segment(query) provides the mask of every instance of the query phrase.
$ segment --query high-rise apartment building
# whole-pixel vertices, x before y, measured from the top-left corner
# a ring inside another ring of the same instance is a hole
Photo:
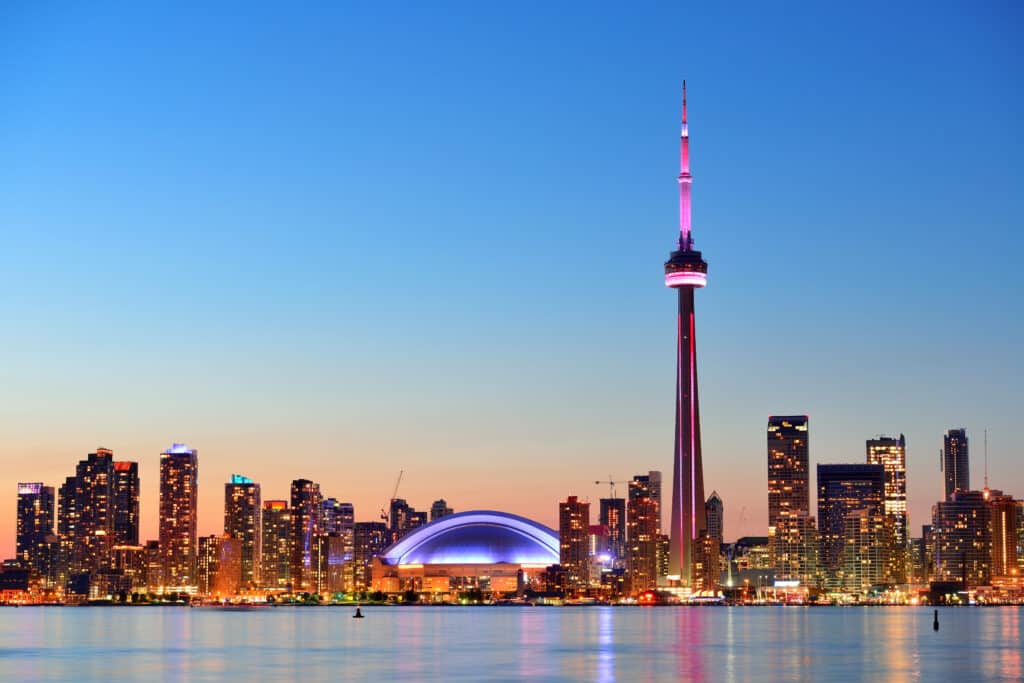
[[[373,559],[383,552],[390,543],[387,525],[382,522],[356,522],[355,527],[354,560],[354,590],[362,592],[369,591],[372,585],[372,565]]]
[[[247,588],[261,585],[259,576],[262,560],[262,509],[260,485],[249,478],[235,473],[225,485],[224,535],[238,540],[240,553],[240,585]]]
[[[293,525],[291,511],[286,500],[268,500],[263,503],[261,522],[262,530],[260,584],[264,587],[282,589],[289,587],[291,580],[292,546]]]
[[[330,539],[328,553],[324,553],[331,568],[331,573],[327,580],[330,592],[352,591],[354,584],[354,507],[352,503],[338,501],[334,498],[329,498],[323,501],[323,520],[324,532]]]
[[[58,490],[57,535],[59,539],[59,550],[57,562],[56,583],[63,588],[69,580],[73,569],[75,538],[77,534],[78,517],[76,497],[77,480],[76,476],[68,476]]]
[[[825,573],[826,583],[832,586],[842,585],[845,561],[855,562],[858,549],[862,548],[869,534],[875,531],[876,521],[872,516],[882,516],[883,510],[885,475],[884,465],[858,464],[817,464],[819,555],[819,566]],[[858,515],[850,527],[847,519],[851,514],[866,510],[868,516]],[[857,539],[852,539],[846,532],[851,528],[857,532]],[[855,581],[858,591],[861,584]],[[877,570],[873,566],[870,573]]]
[[[627,572],[631,592],[635,594],[655,588],[658,577],[658,549],[659,535],[657,529],[659,515],[658,504],[653,496],[649,475],[637,475],[629,483],[627,515],[627,539],[628,549]],[[669,567],[672,562],[670,549]],[[693,560],[691,547],[690,559]]]
[[[196,566],[197,551],[198,451],[183,444],[175,443],[160,455],[159,520],[159,547],[163,563],[163,573],[164,589],[168,591],[194,590],[198,585]]]
[[[993,576],[1004,577],[1019,575],[1017,541],[1018,515],[1018,504],[1011,496],[1004,495],[1002,491],[993,490],[988,492],[988,502],[990,510],[992,541],[992,559],[991,564]]]
[[[44,578],[48,575],[52,564],[50,544],[54,529],[54,489],[39,482],[17,484],[16,557],[23,566],[29,569],[33,577]]]
[[[769,418],[767,434],[769,512],[769,549],[777,579],[811,582],[816,573],[816,531],[813,517],[809,513],[809,421],[806,415],[793,416],[773,416]]]
[[[312,593],[320,591],[320,575],[319,538],[322,534],[322,499],[318,483],[305,479],[296,479],[291,483],[292,548],[291,577],[293,590]]]
[[[599,504],[599,523],[608,530],[608,549],[613,557],[613,565],[618,568],[624,567],[627,559],[626,526],[626,501],[622,498],[601,498]]]
[[[945,495],[946,500],[950,499],[954,490],[970,491],[969,460],[969,448],[968,439],[965,428],[948,430],[943,440],[942,467],[944,475]]]
[[[589,544],[590,504],[579,500],[577,496],[569,496],[565,502],[559,503],[560,564],[566,572],[567,588],[572,592],[584,591],[589,586],[590,578]]]
[[[989,584],[992,574],[992,530],[991,509],[983,492],[955,490],[949,500],[938,502],[933,508],[932,536],[934,565],[934,580],[939,581],[961,581],[968,587]]]
[[[99,448],[77,464],[74,485],[77,517],[72,548],[71,569],[72,573],[97,572],[109,564],[110,549],[113,545],[113,525],[114,519],[113,496],[113,481],[114,477],[113,454],[109,449]]]
[[[708,531],[707,532],[708,537],[716,541],[720,544],[724,544],[724,504],[717,491],[713,491],[705,503],[706,514]]]
[[[409,532],[428,523],[427,513],[418,511],[411,507],[405,499],[395,498],[390,501],[389,520],[390,539],[392,543],[396,542]]]
[[[431,522],[449,515],[454,514],[454,510],[450,507],[444,499],[440,499],[435,501],[432,505],[430,513],[430,520]]]
[[[883,436],[866,441],[867,464],[883,465],[885,472],[885,485],[884,512],[894,530],[893,542],[888,551],[889,567],[887,574],[891,582],[902,583],[906,581],[908,556],[908,526],[906,484],[906,438],[902,434],[897,438]]]
[[[241,588],[242,540],[226,535],[201,536],[198,543],[197,567],[198,593],[217,598],[229,598],[238,594]]]
[[[114,545],[139,546],[139,501],[140,485],[138,463],[127,461],[113,461],[113,541]]]

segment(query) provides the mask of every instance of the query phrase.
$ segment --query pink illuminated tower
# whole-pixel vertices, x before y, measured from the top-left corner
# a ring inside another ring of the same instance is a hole
[[[695,339],[694,289],[706,286],[707,265],[699,251],[694,250],[691,228],[691,182],[686,104],[686,88],[684,80],[681,138],[680,143],[680,234],[677,248],[665,264],[665,283],[678,291],[676,401],[674,457],[670,541],[669,576],[677,578],[684,585],[693,586],[695,582],[695,557],[700,539],[707,534],[701,451]]]

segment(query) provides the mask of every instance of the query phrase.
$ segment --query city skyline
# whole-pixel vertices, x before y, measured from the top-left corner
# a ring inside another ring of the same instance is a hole
[[[671,220],[678,83],[685,76],[700,96],[690,115],[699,125],[701,249],[715,256],[714,287],[702,293],[700,374],[705,484],[725,501],[725,536],[759,534],[765,527],[763,422],[768,414],[809,414],[814,423],[809,465],[863,461],[864,440],[883,434],[906,434],[909,528],[926,523],[944,488],[938,455],[946,430],[963,427],[974,441],[974,487],[980,486],[982,430],[989,433],[989,479],[1016,496],[1024,491],[1015,426],[1024,368],[1012,342],[1020,336],[1019,204],[1021,94],[1006,86],[1021,64],[998,13],[936,16],[923,28],[911,10],[891,10],[885,23],[854,9],[817,9],[791,23],[753,10],[716,23],[678,49],[682,10],[631,18],[587,18],[589,32],[570,31],[579,18],[555,11],[548,25],[511,24],[485,11],[478,34],[458,15],[452,28],[488,57],[470,65],[421,36],[420,24],[447,30],[416,9],[387,36],[402,47],[379,55],[346,27],[370,18],[322,8],[283,22],[282,51],[262,57],[255,45],[272,18],[253,8],[249,28],[222,15],[168,18],[140,8],[103,27],[114,39],[100,44],[84,39],[74,11],[55,24],[26,9],[0,27],[6,159],[0,167],[0,222],[11,235],[0,261],[11,283],[0,310],[12,325],[2,411],[7,459],[0,492],[30,481],[58,488],[78,461],[101,446],[139,465],[141,540],[157,538],[158,453],[180,440],[202,451],[198,536],[223,532],[223,484],[238,470],[263,485],[263,499],[288,499],[290,481],[307,476],[369,520],[388,499],[398,470],[407,472],[399,495],[421,510],[442,496],[458,511],[493,506],[557,527],[552,501],[574,494],[595,504],[605,492],[594,480],[671,468],[672,348],[663,324],[672,307],[650,265],[664,254],[664,227]],[[807,30],[818,59],[773,47],[774,29]],[[615,54],[601,48],[640,20],[667,27]],[[14,493],[0,513],[0,551],[14,556]],[[837,42],[816,27],[839,22],[875,39]],[[195,31],[208,39],[183,63],[174,43]],[[582,296],[577,262],[601,273]],[[237,36],[235,57],[215,47],[228,32]],[[733,51],[730,31],[744,33],[744,47]],[[536,52],[516,47],[522,36],[535,40]],[[957,276],[943,268],[956,253]],[[854,248],[879,258],[851,259]],[[128,65],[120,49],[140,52]],[[347,66],[373,53],[373,64]]]

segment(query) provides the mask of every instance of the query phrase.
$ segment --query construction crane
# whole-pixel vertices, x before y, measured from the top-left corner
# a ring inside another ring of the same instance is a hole
[[[598,480],[594,482],[595,485],[604,484],[610,485],[609,486],[610,497],[614,499],[617,497],[615,487],[618,484],[628,484],[628,481],[617,481],[611,480],[611,475],[609,475],[609,480],[605,481]]]
[[[380,517],[387,525],[389,521],[389,513],[390,503],[397,499],[397,493],[405,470],[400,470],[399,474],[396,480],[392,494],[388,504],[388,509],[382,507],[380,511]]]

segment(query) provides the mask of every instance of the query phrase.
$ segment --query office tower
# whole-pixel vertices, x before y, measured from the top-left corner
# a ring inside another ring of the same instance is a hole
[[[357,522],[355,526],[354,559],[354,590],[362,592],[369,591],[372,585],[372,562],[390,543],[387,525],[382,522]]]
[[[242,574],[242,540],[226,535],[202,536],[198,542],[197,574],[198,580],[198,590],[200,594],[220,599],[229,598],[238,594],[241,587],[240,581]]]
[[[32,576],[37,578],[46,576],[50,567],[48,539],[53,536],[54,526],[54,489],[38,482],[17,484],[16,556],[24,568],[28,568]]]
[[[707,264],[694,246],[691,228],[691,177],[689,161],[689,143],[686,107],[686,90],[684,81],[682,122],[680,144],[680,232],[677,249],[665,264],[665,285],[678,291],[674,454],[673,469],[669,572],[685,585],[693,583],[694,550],[698,541],[706,532],[699,413],[695,331],[694,290],[706,286]]]
[[[114,545],[139,546],[139,496],[140,486],[138,466],[138,462],[120,461],[113,461],[113,541]]]
[[[59,488],[58,494],[57,533],[59,539],[59,549],[57,575],[57,582],[59,586],[64,587],[70,579],[74,555],[74,545],[77,532],[78,516],[76,498],[77,477],[69,476]]]
[[[259,574],[262,558],[262,531],[261,526],[262,510],[260,485],[245,476],[233,474],[229,482],[225,484],[224,534],[238,540],[240,545],[240,586],[248,588],[260,585]]]
[[[932,534],[934,566],[934,577],[935,581],[961,582],[968,587],[989,584],[992,573],[992,538],[991,511],[983,492],[957,490],[952,493],[949,500],[938,502],[933,508]]]
[[[626,506],[625,499],[619,498],[601,498],[599,505],[599,523],[608,529],[609,539],[609,550],[613,557],[613,563],[615,567],[624,567],[627,556],[626,531]]]
[[[724,544],[724,504],[717,491],[713,491],[706,501],[705,505],[707,524],[707,533],[708,537],[713,539],[720,544]]]
[[[885,488],[884,511],[894,530],[893,542],[889,551],[889,568],[887,572],[888,580],[895,583],[904,583],[906,579],[908,525],[906,495],[906,446],[905,437],[901,434],[899,438],[881,437],[866,441],[867,460],[868,464],[882,464],[885,469]]]
[[[444,499],[440,499],[435,501],[432,505],[430,513],[430,520],[431,522],[454,513],[453,509],[449,507]]]
[[[993,490],[988,492],[988,503],[990,510],[992,542],[992,576],[1010,576],[1018,574],[1017,531],[1018,524],[1017,517],[1018,510],[1016,501],[1010,496],[1004,495],[1002,491]]]
[[[883,512],[885,473],[884,466],[865,464],[817,464],[818,508],[818,525],[820,545],[819,565],[825,573],[829,584],[836,585],[841,584],[844,552],[855,551],[859,546],[846,536],[848,515],[864,510],[868,512],[869,518],[856,517],[854,529],[862,540],[875,523],[870,516],[881,516]]]
[[[658,505],[652,494],[649,475],[637,475],[629,483],[627,518],[627,539],[628,549],[627,574],[631,592],[635,594],[654,588],[657,584],[658,572],[657,560],[658,548],[657,522],[659,515]],[[669,561],[670,571],[672,558],[670,545]]]
[[[322,500],[318,484],[307,479],[298,479],[292,481],[291,488],[292,533],[291,541],[292,547],[291,578],[293,592],[317,592],[319,588],[319,537],[322,533]]]
[[[567,584],[570,592],[585,591],[589,584],[589,552],[590,503],[579,500],[577,496],[569,496],[566,501],[559,504],[560,563],[567,573]]]
[[[769,508],[769,547],[777,579],[808,581],[816,574],[816,531],[813,517],[809,513],[809,421],[806,415],[793,416],[770,416],[767,429]]]
[[[163,562],[163,574],[164,588],[168,591],[185,591],[193,589],[198,585],[196,573],[197,536],[198,466],[198,451],[183,444],[175,443],[160,455],[159,510],[159,546]]]
[[[109,449],[99,448],[77,464],[75,478],[75,507],[77,514],[72,550],[71,569],[72,573],[96,572],[106,567],[109,561],[109,551],[113,544],[113,454]]]
[[[342,539],[329,541],[329,553],[326,557],[334,573],[327,577],[330,592],[348,592],[353,590],[354,582],[354,507],[352,503],[338,501],[334,498],[329,498],[323,501],[324,532],[328,537]]]
[[[945,497],[948,501],[955,490],[970,491],[969,460],[969,450],[968,439],[965,428],[949,429],[943,439],[943,455],[941,464],[944,475]]]
[[[288,502],[283,500],[268,500],[263,503],[262,518],[262,551],[260,581],[262,587],[284,589],[290,585],[292,553],[292,517]]]

